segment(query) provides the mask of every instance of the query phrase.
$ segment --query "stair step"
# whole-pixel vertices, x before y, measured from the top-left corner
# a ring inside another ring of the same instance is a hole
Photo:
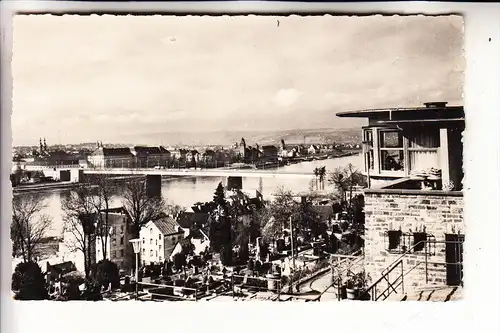
[[[462,287],[451,287],[447,286],[445,287],[439,286],[441,287],[429,288],[418,288],[420,289],[408,294],[405,300],[408,301],[424,301],[439,302],[454,301],[462,298]]]

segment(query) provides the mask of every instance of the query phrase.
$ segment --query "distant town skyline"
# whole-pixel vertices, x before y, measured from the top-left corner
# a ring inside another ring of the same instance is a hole
[[[349,128],[358,126],[364,121],[337,118],[334,113],[345,110],[384,107],[418,106],[427,101],[447,101],[451,104],[461,104],[464,77],[463,36],[462,18],[457,16],[428,17],[422,16],[397,16],[343,17],[327,16],[303,17],[239,16],[235,17],[113,16],[32,15],[14,17],[13,74],[13,103],[12,126],[14,145],[35,145],[41,135],[51,144],[101,141],[106,142],[130,142],[128,138],[145,134],[214,132],[221,131],[273,131],[314,128]]]

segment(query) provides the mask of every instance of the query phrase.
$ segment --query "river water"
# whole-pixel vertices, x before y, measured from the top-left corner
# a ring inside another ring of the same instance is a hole
[[[308,190],[312,179],[314,178],[313,173],[314,168],[325,166],[328,173],[334,171],[337,167],[346,166],[350,163],[359,169],[362,164],[362,155],[349,156],[330,159],[300,163],[282,167],[276,171],[281,171],[303,173],[311,172],[311,179],[300,177],[279,177],[273,178],[269,177],[257,178],[259,177],[243,178],[243,191],[249,193],[252,197],[258,189],[263,195],[267,200],[278,188],[283,187],[294,192],[302,192]],[[206,202],[212,200],[214,192],[219,182],[225,183],[227,177],[185,177],[179,178],[164,179],[162,182],[162,195],[167,203],[179,205],[185,207],[190,211],[193,204],[197,202]],[[61,199],[61,195],[62,191],[47,192],[46,202],[47,207],[44,213],[50,215],[54,221],[52,229],[48,232],[48,236],[61,236],[63,224],[62,218]],[[325,190],[333,193],[334,188],[325,181]],[[114,206],[121,206],[120,199],[116,198],[113,203]]]

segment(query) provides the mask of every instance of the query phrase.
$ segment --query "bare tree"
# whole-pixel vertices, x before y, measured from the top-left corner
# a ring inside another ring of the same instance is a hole
[[[82,184],[70,191],[67,195],[63,196],[61,204],[64,215],[64,230],[70,233],[74,236],[70,239],[65,239],[66,244],[71,252],[81,251],[84,256],[84,263],[86,277],[89,276],[91,261],[90,252],[95,241],[96,234],[91,229],[96,221],[97,213],[101,210],[100,201],[96,195],[94,187],[87,183]]]
[[[24,262],[29,262],[33,261],[35,252],[42,239],[45,237],[46,233],[51,227],[53,222],[50,216],[43,213],[43,209],[46,207],[45,202],[45,198],[39,194],[24,194],[13,197],[13,211],[11,227],[11,239],[13,243],[13,250],[21,254]]]
[[[166,206],[162,198],[148,195],[146,188],[146,181],[142,179],[127,182],[124,186],[123,191],[124,205],[130,215],[133,228],[133,233],[137,239],[139,237],[140,229],[148,222],[160,219],[166,216]]]
[[[103,214],[98,214],[96,233],[101,240],[100,242],[103,256],[103,260],[107,260],[107,245],[109,238],[109,233],[110,229],[109,222],[109,210],[111,205],[111,201],[116,192],[117,188],[110,180],[108,176],[104,175],[97,175],[95,178],[96,191],[96,195],[93,200],[96,211],[100,212],[104,210]]]
[[[186,208],[179,205],[173,204],[168,204],[170,205],[166,205],[165,210],[166,210],[166,214],[172,216],[173,218],[177,218],[179,214],[180,214],[186,211]]]

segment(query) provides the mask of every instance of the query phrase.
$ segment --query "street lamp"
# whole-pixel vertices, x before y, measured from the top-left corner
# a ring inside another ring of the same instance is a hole
[[[132,243],[134,252],[136,256],[136,268],[135,272],[136,290],[136,301],[138,298],[138,267],[139,255],[141,247],[140,239],[133,239],[128,242]]]

